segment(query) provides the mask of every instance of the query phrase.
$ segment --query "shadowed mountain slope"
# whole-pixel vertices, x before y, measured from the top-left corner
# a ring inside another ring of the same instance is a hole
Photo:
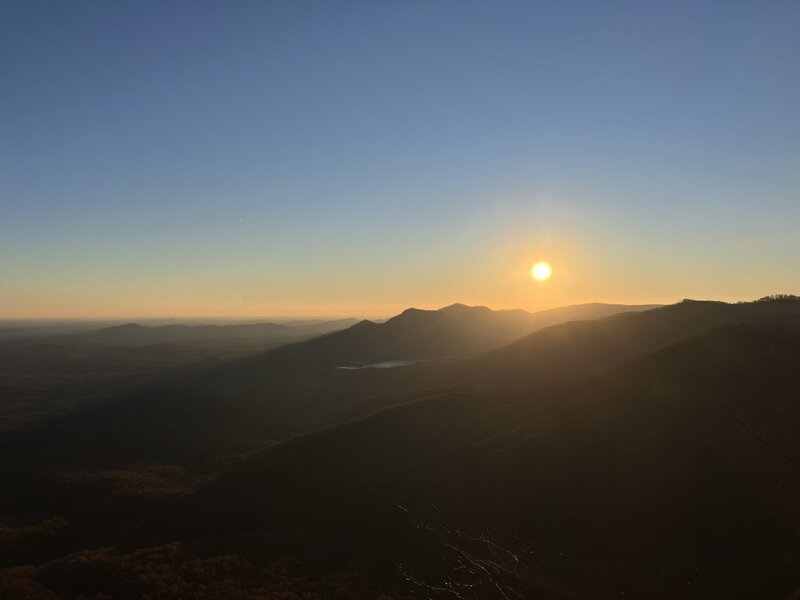
[[[66,419],[48,425],[40,434],[94,454],[91,448],[103,448],[102,458],[113,461],[135,456],[142,459],[175,462],[194,461],[253,449],[319,428],[334,425],[401,402],[427,389],[480,388],[502,390],[544,389],[579,378],[687,338],[722,324],[753,321],[784,322],[800,314],[800,300],[736,304],[690,301],[638,313],[626,313],[594,321],[570,322],[546,328],[494,352],[470,359],[391,369],[339,370],[338,365],[403,357],[419,357],[426,348],[432,357],[444,350],[484,345],[491,330],[495,338],[509,335],[532,316],[521,311],[493,312],[485,308],[449,307],[440,311],[408,311],[383,324],[364,322],[348,329],[227,364],[202,367],[169,382],[133,390]],[[80,455],[72,450],[57,454],[73,458]]]
[[[471,356],[518,338],[544,324],[577,315],[608,314],[632,308],[619,305],[576,306],[535,313],[520,311],[492,311],[488,308],[453,305],[437,311],[408,310],[384,323],[362,322],[350,328],[222,364],[208,363],[168,380],[137,387],[101,401],[79,413],[44,424],[38,433],[65,445],[86,448],[78,453],[74,449],[55,454],[72,458],[87,453],[109,459],[136,456],[153,460],[183,461],[190,457],[204,457],[251,449],[310,430],[340,422],[402,400],[404,394],[432,386],[452,387],[461,383],[439,378],[436,360],[429,371],[410,369],[360,369],[348,372],[337,368],[398,359],[423,359]],[[104,448],[101,456],[92,448]]]
[[[540,545],[552,557],[540,564],[543,577],[564,584],[580,597],[784,597],[800,586],[800,502],[800,422],[799,329],[761,323],[722,327],[592,377],[546,393],[507,395],[487,392],[436,396],[382,412],[369,418],[281,444],[244,463],[203,490],[181,510],[188,520],[184,534],[234,542],[239,535],[268,534],[266,539],[303,539],[304,532],[331,539],[361,539],[365,552],[389,553],[382,560],[408,560],[408,555],[430,551],[405,520],[408,513],[441,519],[474,533],[487,530]]]
[[[638,355],[656,350],[725,324],[758,322],[797,323],[800,319],[800,298],[782,298],[778,299],[735,304],[721,302],[688,300],[647,311],[626,313],[599,320],[571,322],[545,329],[488,354],[465,362],[457,367],[458,375],[452,376],[489,387],[503,386],[520,388],[547,386],[613,366]]]
[[[374,363],[393,360],[419,360],[443,358],[462,358],[480,354],[504,345],[544,327],[572,320],[598,318],[623,312],[645,310],[651,306],[636,306],[593,304],[559,308],[535,313],[518,310],[494,311],[486,307],[470,307],[460,303],[437,310],[423,310],[411,308],[383,323],[363,321],[352,327],[299,344],[288,346],[248,361],[248,367],[263,359],[264,366],[275,364],[283,368],[290,366],[304,370]]]

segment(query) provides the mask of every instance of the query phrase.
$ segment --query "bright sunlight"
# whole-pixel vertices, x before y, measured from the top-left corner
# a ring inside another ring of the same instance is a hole
[[[538,281],[545,281],[549,279],[552,274],[552,270],[549,264],[545,262],[538,262],[532,266],[531,271],[531,276]]]

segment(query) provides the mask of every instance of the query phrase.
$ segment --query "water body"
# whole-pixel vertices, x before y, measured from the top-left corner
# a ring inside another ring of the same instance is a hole
[[[401,367],[438,360],[442,360],[449,357],[439,357],[435,358],[420,359],[406,360],[392,360],[367,364],[355,364],[348,366],[342,366],[336,368],[339,370],[356,370],[372,368],[379,369],[387,369]]]

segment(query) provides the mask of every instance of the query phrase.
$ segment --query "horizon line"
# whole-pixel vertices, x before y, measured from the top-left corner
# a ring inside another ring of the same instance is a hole
[[[532,313],[543,312],[549,310],[595,304],[627,306],[666,306],[688,300],[723,302],[733,304],[743,302],[751,302],[770,296],[791,295],[793,294],[768,294],[768,295],[745,299],[737,298],[694,298],[684,297],[677,300],[663,302],[637,302],[633,303],[603,300],[582,302],[551,306],[532,310],[520,307],[508,308],[492,308],[483,304],[469,304],[461,302],[454,302],[434,308],[422,308],[418,306],[407,306],[398,312],[367,315],[355,313],[334,315],[291,315],[269,314],[229,315],[177,315],[173,314],[159,315],[80,315],[76,316],[64,315],[41,316],[35,315],[11,316],[0,316],[0,322],[18,321],[125,321],[129,322],[139,320],[159,321],[180,320],[213,320],[230,321],[265,320],[288,321],[308,321],[317,320],[328,321],[352,319],[367,320],[392,318],[407,309],[436,310],[459,304],[470,307],[485,307],[495,311],[510,310],[522,310]]]

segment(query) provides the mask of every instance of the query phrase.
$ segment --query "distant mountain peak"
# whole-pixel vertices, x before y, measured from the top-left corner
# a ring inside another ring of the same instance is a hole
[[[420,319],[424,319],[428,320],[441,318],[441,316],[462,316],[492,313],[495,312],[484,306],[470,306],[460,303],[455,303],[437,310],[422,309],[413,307],[408,308],[396,316],[389,320],[389,322],[411,322]]]
[[[468,309],[473,308],[467,305],[462,303],[457,302],[440,309],[439,310],[443,312],[450,310],[460,310]]]
[[[441,309],[437,312],[448,313],[487,312],[487,311],[492,312],[488,307],[484,306],[471,306],[461,303],[454,303]]]
[[[131,322],[120,325],[108,327],[107,330],[122,331],[130,331],[137,330],[135,331],[146,329],[146,327],[137,323]]]
[[[352,330],[355,329],[365,329],[377,326],[378,324],[368,319],[363,320],[359,321],[349,328]]]

